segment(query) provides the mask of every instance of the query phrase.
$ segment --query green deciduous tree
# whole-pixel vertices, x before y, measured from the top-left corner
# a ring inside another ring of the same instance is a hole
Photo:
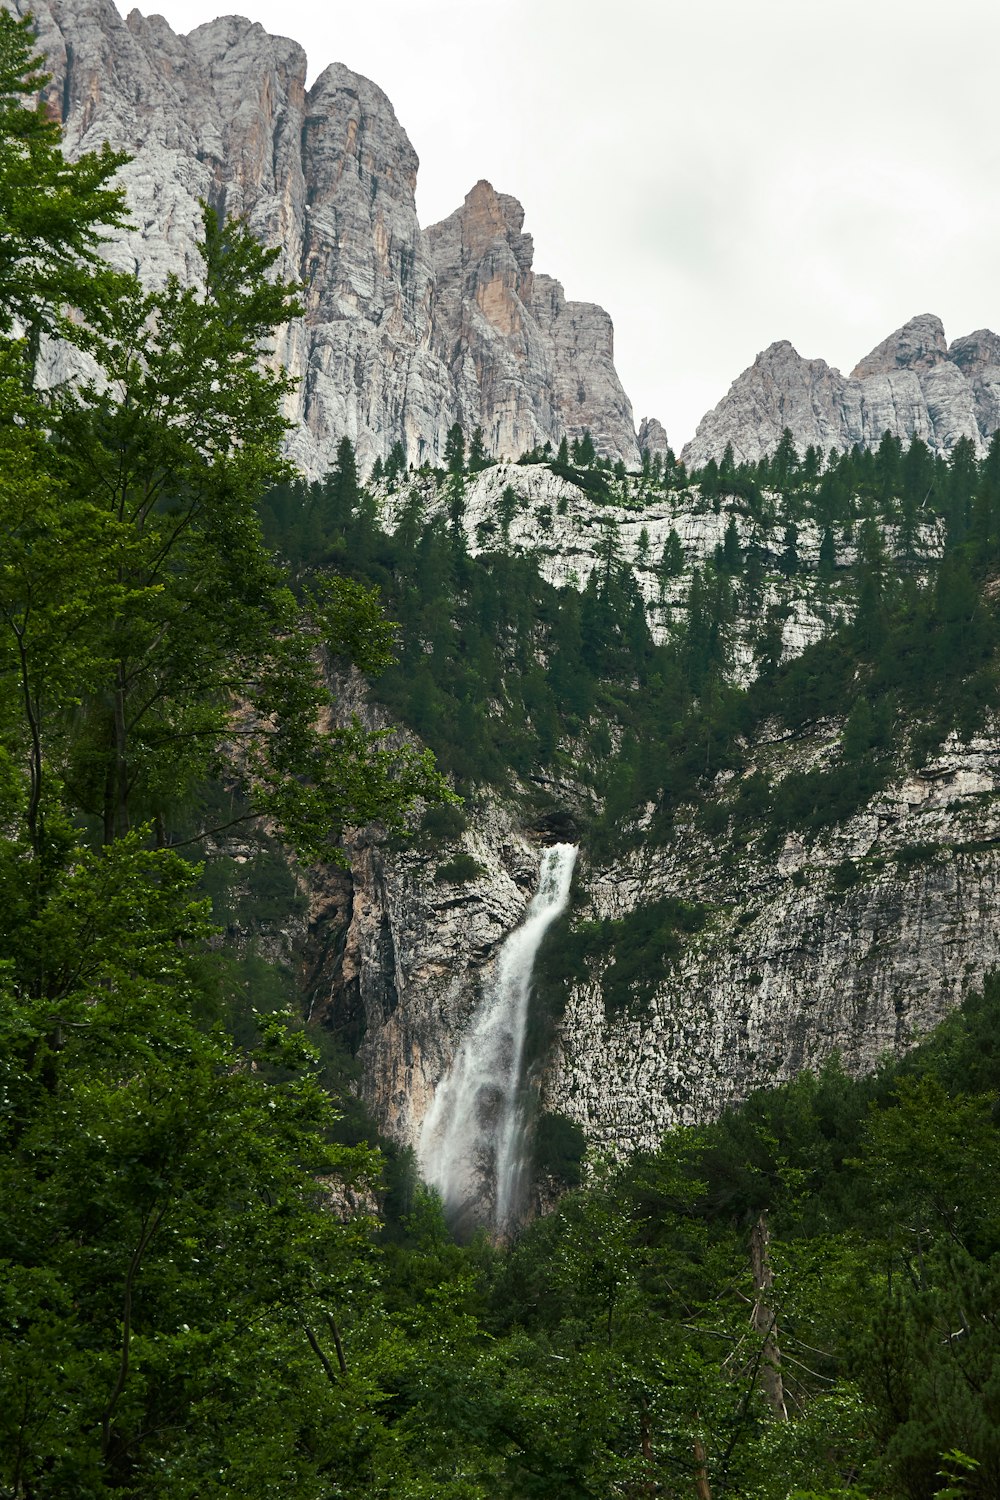
[[[290,1016],[260,1014],[239,1046],[211,1020],[230,1006],[228,967],[210,953],[207,905],[195,892],[199,870],[170,848],[183,818],[205,832],[191,808],[214,776],[240,785],[246,815],[269,814],[304,852],[333,856],[345,820],[396,824],[417,796],[443,792],[428,756],[335,718],[327,667],[382,669],[394,642],[372,589],[331,577],[297,600],[264,546],[255,512],[263,485],[288,473],[281,455],[286,377],[266,362],[268,336],[296,302],[246,228],[206,213],[202,283],[150,292],[99,271],[100,225],[119,220],[121,199],[105,186],[118,158],[57,162],[58,136],[22,102],[33,86],[26,30],[0,11],[0,58],[8,88],[0,114],[0,276],[8,319],[0,329],[0,1210],[0,1488],[14,1497],[205,1496],[327,1495],[332,1464],[342,1493],[370,1494],[371,1444],[363,1435],[379,1399],[351,1372],[369,1299],[370,1234],[348,1187],[378,1172],[371,1153],[331,1145],[337,1122],[313,1052]],[[99,375],[73,389],[46,394],[33,389],[34,347],[48,333],[70,335],[96,359]],[[39,172],[36,197],[23,197],[32,162]]]
[[[42,336],[54,334],[89,348],[114,326],[116,308],[127,279],[113,272],[101,259],[99,252],[108,228],[127,218],[122,191],[111,185],[114,174],[126,157],[107,148],[68,163],[60,151],[60,130],[36,95],[46,78],[35,52],[31,19],[17,19],[6,9],[0,11],[0,335],[8,341],[17,330],[23,332],[22,358],[26,385],[32,381]]]
[[[259,1043],[250,1057],[198,1020],[206,904],[192,898],[197,870],[174,853],[148,850],[133,835],[97,852],[82,851],[47,881],[28,914],[19,909],[24,876],[7,848],[0,871],[6,910],[17,917],[2,946],[12,982],[0,1007],[0,1078],[3,1092],[0,1245],[5,1291],[0,1308],[0,1477],[11,1495],[248,1493],[233,1474],[291,1464],[315,1470],[302,1454],[303,1430],[285,1405],[312,1383],[307,1330],[330,1315],[340,1320],[365,1273],[362,1224],[348,1229],[324,1210],[318,1175],[355,1180],[375,1169],[369,1154],[324,1144],[333,1119],[309,1047],[278,1018],[262,1019]]]

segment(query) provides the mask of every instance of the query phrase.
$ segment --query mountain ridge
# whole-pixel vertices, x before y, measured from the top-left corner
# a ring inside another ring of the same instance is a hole
[[[700,421],[694,438],[683,448],[681,457],[691,468],[721,461],[729,445],[737,462],[753,463],[775,451],[787,427],[800,454],[811,445],[822,452],[877,446],[886,431],[905,443],[920,437],[935,455],[948,456],[960,439],[967,438],[981,457],[1000,422],[1000,338],[989,330],[979,330],[947,344],[941,320],[934,314],[920,314],[898,328],[856,364],[849,378],[822,359],[804,359],[787,339],[774,342],[733,382],[727,395]]]
[[[273,355],[299,379],[288,405],[290,459],[311,478],[330,470],[340,437],[351,437],[363,472],[402,442],[408,462],[440,461],[451,425],[481,431],[488,454],[511,457],[590,432],[600,456],[636,469],[643,452],[666,454],[667,434],[655,416],[638,425],[615,368],[613,321],[597,304],[567,301],[560,281],[536,270],[520,202],[481,179],[449,217],[422,229],[413,198],[420,160],[382,88],[338,62],[330,63],[307,90],[304,48],[239,16],[225,16],[177,36],[163,18],[132,10],[124,21],[109,0],[9,0],[16,15],[32,14],[52,78],[43,97],[62,124],[70,156],[108,142],[133,156],[121,173],[136,223],[108,244],[109,259],[156,285],[173,271],[186,280],[197,274],[201,200],[246,219],[262,242],[282,249],[281,272],[305,286],[305,316],[281,331]],[[784,339],[763,350],[701,422],[680,456],[690,468],[721,461],[729,445],[737,462],[754,462],[775,451],[786,427],[799,450],[876,446],[886,431],[906,443],[917,436],[945,457],[966,437],[980,457],[1000,420],[1000,337],[984,328],[947,343],[940,318],[922,313],[887,337],[845,375],[822,359],[805,359]],[[74,362],[56,359],[49,373],[53,381],[75,374]]]

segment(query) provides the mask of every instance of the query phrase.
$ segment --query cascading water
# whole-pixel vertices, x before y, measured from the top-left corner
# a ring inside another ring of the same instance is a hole
[[[525,1120],[522,1096],[523,1055],[533,966],[545,932],[566,907],[578,848],[572,844],[558,844],[544,850],[538,888],[521,925],[507,937],[498,956],[495,976],[486,988],[457,1051],[450,1072],[439,1085],[421,1131],[419,1155],[424,1178],[439,1189],[451,1217],[488,1218],[499,1233],[515,1224],[520,1209],[525,1165]]]

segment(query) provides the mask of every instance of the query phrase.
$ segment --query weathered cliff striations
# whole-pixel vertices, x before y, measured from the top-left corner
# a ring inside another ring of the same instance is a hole
[[[560,283],[532,271],[532,236],[523,233],[524,210],[516,198],[496,193],[488,182],[479,181],[455,214],[426,230],[426,242],[435,277],[432,343],[453,378],[458,399],[458,418],[468,431],[481,424],[484,409],[491,417],[483,429],[490,451],[512,457],[565,433],[570,440],[590,430],[598,451],[636,466],[639,458],[631,407],[614,370],[612,327],[606,312],[589,304],[566,302]]]
[[[934,453],[948,455],[961,438],[968,438],[981,456],[1000,421],[1000,338],[985,329],[947,344],[940,319],[922,314],[904,325],[862,359],[848,378],[822,360],[804,360],[787,340],[770,345],[734,383],[721,403],[703,418],[682,456],[689,465],[701,466],[710,459],[720,460],[729,444],[737,461],[755,462],[775,450],[786,427],[790,430],[800,454],[810,445],[826,453],[831,447],[845,452],[855,445],[877,446],[886,430],[905,443],[920,437]]]
[[[300,381],[287,413],[295,424],[290,454],[308,475],[327,472],[341,435],[353,438],[363,470],[401,439],[411,460],[440,456],[449,425],[481,426],[497,452],[516,456],[525,447],[591,429],[601,452],[631,464],[638,459],[631,409],[613,369],[611,322],[599,308],[565,302],[558,284],[531,272],[531,238],[520,234],[521,206],[480,183],[457,217],[470,233],[421,232],[413,202],[418,159],[386,96],[370,81],[335,63],[306,91],[306,56],[299,46],[239,17],[225,17],[178,37],[161,17],[119,16],[110,0],[12,0],[17,13],[33,12],[52,75],[46,102],[63,120],[69,153],[96,148],[105,140],[134,156],[122,173],[135,223],[108,247],[109,258],[151,283],[198,274],[199,199],[246,218],[263,242],[282,247],[281,271],[304,285],[305,317],[281,332],[275,354]],[[55,379],[72,368],[65,364],[50,371]]]
[[[607,1016],[598,977],[572,987],[542,1072],[541,1103],[579,1122],[598,1149],[617,1156],[654,1145],[665,1128],[712,1117],[751,1092],[839,1054],[849,1072],[871,1071],[885,1054],[899,1054],[942,1019],[1000,958],[1000,930],[993,919],[1000,896],[1000,753],[993,733],[965,744],[953,739],[921,774],[905,776],[848,822],[815,841],[790,835],[779,858],[747,848],[735,862],[725,848],[684,826],[667,847],[643,849],[613,869],[582,864],[575,905],[580,918],[621,917],[666,895],[701,900],[713,913],[707,929],[689,940],[673,972],[636,1012]],[[349,971],[364,977],[364,1092],[383,1129],[410,1144],[451,1062],[503,939],[522,918],[542,844],[562,834],[521,827],[495,799],[479,804],[462,846],[483,865],[482,877],[461,886],[435,884],[432,870],[443,855],[362,853],[355,865],[355,916],[348,930]],[[789,769],[831,753],[836,726],[826,725],[808,742],[761,745],[758,764]],[[335,1025],[345,1024],[346,989],[333,987],[328,1002]]]
[[[758,856],[751,846],[737,862],[692,830],[679,830],[674,845],[610,870],[591,870],[586,883],[590,913],[615,916],[664,894],[706,901],[714,913],[709,929],[690,941],[670,980],[659,987],[646,1012],[607,1019],[597,983],[573,989],[546,1079],[545,1102],[582,1123],[589,1137],[610,1153],[654,1145],[664,1127],[714,1116],[724,1105],[838,1054],[849,1073],[871,1072],[885,1055],[897,1055],[937,1024],[1000,959],[1000,932],[993,918],[1000,892],[1000,749],[993,725],[988,735],[963,744],[954,737],[922,772],[904,777],[831,835],[810,841],[790,834],[777,861]],[[757,763],[773,769],[828,755],[834,741],[833,725],[809,744],[761,746]]]

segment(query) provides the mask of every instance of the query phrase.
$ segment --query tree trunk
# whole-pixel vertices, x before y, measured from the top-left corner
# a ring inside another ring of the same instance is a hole
[[[697,1500],[713,1500],[707,1470],[707,1456],[704,1444],[700,1437],[696,1437],[693,1446],[695,1465],[695,1485]]]
[[[780,1353],[777,1335],[776,1313],[772,1305],[773,1276],[769,1258],[769,1233],[766,1209],[760,1213],[751,1233],[750,1244],[750,1256],[756,1296],[752,1318],[753,1325],[762,1341],[759,1375],[761,1389],[775,1417],[783,1421],[788,1420],[784,1395]]]
[[[128,784],[128,732],[126,716],[126,689],[124,664],[119,663],[113,696],[109,740],[109,747],[104,796],[104,844],[109,845],[129,832]]]
[[[640,1397],[640,1442],[642,1457],[650,1478],[641,1485],[641,1493],[649,1497],[655,1496],[657,1488],[655,1476],[654,1458],[651,1439],[648,1405],[644,1397]]]

